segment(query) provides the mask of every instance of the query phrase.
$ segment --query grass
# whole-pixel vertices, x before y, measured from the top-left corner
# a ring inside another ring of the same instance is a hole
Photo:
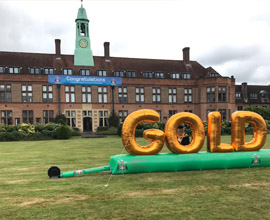
[[[64,171],[108,165],[110,156],[117,154],[124,153],[120,137],[108,137],[106,138],[91,139],[75,138],[68,140],[37,141],[25,142],[2,142],[0,148],[0,219],[24,220],[39,219],[59,220],[80,219],[194,219],[270,219],[270,205],[269,201],[270,195],[270,168],[233,169],[228,170],[194,171],[163,173],[132,174],[111,176],[108,172],[96,173],[78,177],[54,180],[48,179],[47,170],[51,165],[57,165]],[[223,142],[230,143],[230,136],[223,136]],[[269,136],[265,148],[270,148],[270,140]],[[163,153],[168,151],[164,144]],[[144,142],[143,138],[139,140],[140,144]]]

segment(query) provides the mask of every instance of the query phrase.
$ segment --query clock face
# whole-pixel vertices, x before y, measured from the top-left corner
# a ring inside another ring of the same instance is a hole
[[[81,39],[79,42],[80,47],[85,48],[88,46],[88,41],[85,39]]]

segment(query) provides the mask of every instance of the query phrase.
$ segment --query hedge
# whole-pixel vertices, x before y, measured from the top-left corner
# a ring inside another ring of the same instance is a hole
[[[76,136],[81,135],[79,130],[80,129],[76,128],[71,129],[71,128],[65,125],[52,123],[44,125],[37,124],[39,125],[27,124],[23,123],[23,124],[15,126],[9,125],[0,125],[0,141],[10,141],[31,140],[40,140],[61,139],[69,139],[72,135]]]

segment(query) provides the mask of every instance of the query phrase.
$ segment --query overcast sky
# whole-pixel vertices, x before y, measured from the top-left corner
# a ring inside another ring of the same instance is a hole
[[[200,0],[166,0],[160,1],[150,0],[146,1],[140,0],[105,1],[101,0],[84,0],[83,4],[86,9],[90,25],[91,46],[94,55],[103,56],[103,42],[108,41],[111,47],[110,55],[114,57],[126,57],[182,60],[182,48],[190,46],[190,58],[197,61],[205,67],[211,66],[218,72],[224,76],[235,76],[237,84],[244,82],[251,84],[257,84],[270,85],[270,1],[257,0],[251,1],[245,0],[210,1]],[[0,51],[36,52],[43,53],[54,53],[54,39],[61,38],[62,54],[73,54],[75,47],[75,21],[80,4],[80,0],[74,0],[60,1],[54,0],[41,1],[37,0],[27,1],[0,0]]]

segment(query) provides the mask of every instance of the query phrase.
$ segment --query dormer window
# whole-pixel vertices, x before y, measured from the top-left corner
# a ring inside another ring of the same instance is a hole
[[[126,77],[129,78],[135,78],[136,76],[136,72],[134,71],[126,71]]]
[[[40,74],[40,68],[35,67],[31,67],[30,69],[29,67],[29,73],[32,74]]]
[[[0,67],[0,73],[5,73],[5,67],[1,66]]]
[[[20,68],[18,67],[9,67],[8,69],[8,73],[13,74],[19,74],[20,72]]]
[[[171,73],[170,76],[171,79],[180,79],[180,73]]]
[[[54,68],[44,68],[44,74],[49,75],[50,75],[54,74]]]
[[[90,69],[80,69],[80,75],[85,76],[90,76]]]
[[[69,68],[66,68],[62,69],[63,74],[66,75],[72,75],[73,74],[73,70]]]
[[[220,75],[217,73],[209,73],[209,76],[212,78],[218,77]]]
[[[143,78],[153,78],[154,73],[152,72],[143,72]]]
[[[96,74],[97,72],[97,76],[105,76],[106,78],[107,74],[107,70],[97,70]]]
[[[117,77],[124,77],[124,71],[114,71],[114,76]]]
[[[250,99],[257,99],[257,94],[255,93],[250,93]]]
[[[164,73],[162,72],[155,72],[155,78],[159,78],[163,79],[164,77]]]
[[[191,78],[191,74],[189,73],[182,73],[182,78],[185,79],[190,79]]]

